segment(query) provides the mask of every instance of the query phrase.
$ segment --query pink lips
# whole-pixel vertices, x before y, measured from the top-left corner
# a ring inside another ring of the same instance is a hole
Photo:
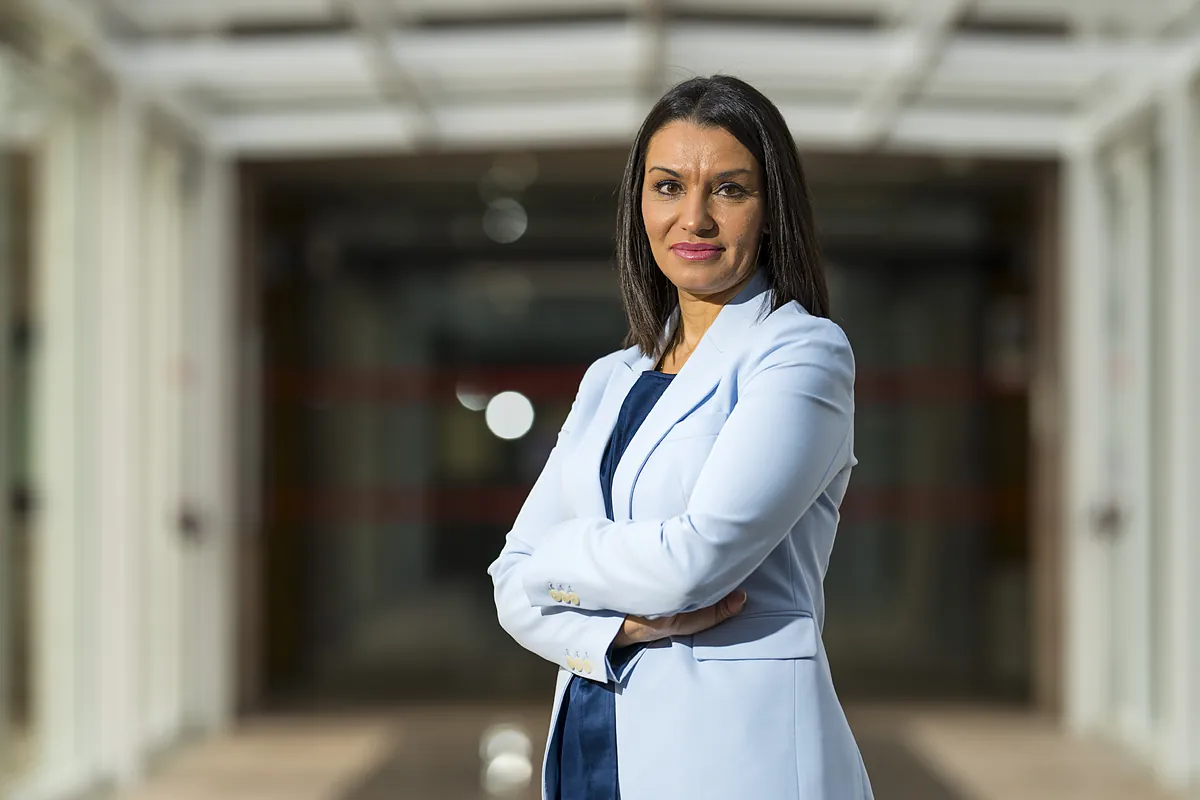
[[[711,259],[717,257],[723,249],[714,245],[699,243],[690,243],[682,242],[671,246],[671,250],[682,258],[689,260],[698,261]]]

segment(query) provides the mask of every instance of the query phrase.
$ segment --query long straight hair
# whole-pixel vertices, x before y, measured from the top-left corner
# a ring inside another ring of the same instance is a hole
[[[775,105],[754,87],[736,77],[716,75],[690,79],[674,86],[654,105],[639,129],[628,158],[618,196],[616,255],[618,276],[628,327],[623,347],[637,345],[644,354],[655,357],[662,332],[678,304],[677,290],[657,265],[649,243],[641,211],[641,204],[647,148],[653,135],[671,122],[686,120],[702,127],[720,128],[731,134],[758,160],[766,180],[766,216],[769,232],[761,237],[756,268],[765,275],[772,294],[772,312],[794,300],[815,316],[828,317],[830,312],[827,284],[815,231],[809,193],[797,147],[784,118]]]

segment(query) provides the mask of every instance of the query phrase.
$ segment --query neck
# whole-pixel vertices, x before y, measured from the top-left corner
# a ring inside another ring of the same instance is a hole
[[[698,297],[679,289],[680,328],[677,340],[684,350],[689,352],[695,348],[699,341],[715,320],[723,306],[738,294],[741,290],[754,276],[753,271],[735,285],[720,292],[702,297]]]

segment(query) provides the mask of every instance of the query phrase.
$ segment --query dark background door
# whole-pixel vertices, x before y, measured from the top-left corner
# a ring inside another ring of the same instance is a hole
[[[317,685],[342,693],[434,696],[543,694],[553,667],[521,651],[496,625],[486,568],[548,453],[586,364],[619,346],[623,324],[611,261],[615,182],[622,155],[607,152],[542,154],[535,181],[503,184],[505,157],[480,156],[292,170],[277,165],[248,170],[260,197],[256,231],[264,329],[264,587],[269,688]],[[1027,371],[1034,263],[1032,202],[1036,168],[964,174],[936,163],[881,159],[876,164],[817,158],[809,163],[836,313],[854,345],[857,362],[856,468],[827,580],[826,642],[843,690],[853,695],[1026,694],[1029,680],[1029,561]],[[529,431],[514,440],[496,434],[482,405],[500,391],[519,393],[534,411]],[[480,663],[489,664],[489,681],[477,680]]]

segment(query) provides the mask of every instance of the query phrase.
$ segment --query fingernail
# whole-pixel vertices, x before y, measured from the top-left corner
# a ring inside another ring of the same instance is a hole
[[[735,613],[741,610],[747,599],[747,594],[743,591],[739,591],[733,596],[731,603],[731,608]]]

